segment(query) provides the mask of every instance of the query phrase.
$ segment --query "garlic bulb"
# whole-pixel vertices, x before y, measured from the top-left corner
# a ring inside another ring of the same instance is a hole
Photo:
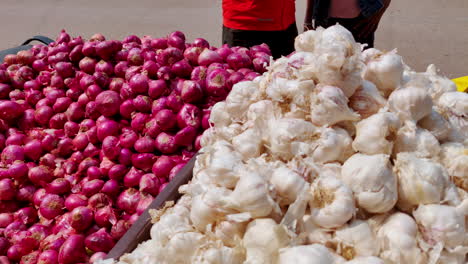
[[[381,259],[377,257],[371,256],[367,256],[369,257],[357,257],[349,261],[345,263],[347,264],[384,264],[384,261]]]
[[[468,191],[468,148],[465,148],[463,144],[453,142],[449,142],[442,145],[441,160],[449,175],[457,186],[463,189]]]
[[[431,85],[427,86],[429,88],[429,92],[434,102],[437,102],[441,96],[445,93],[450,92],[456,92],[457,88],[454,82],[447,78],[437,75],[437,71],[436,66],[432,64],[427,67],[426,73],[425,73],[431,83]]]
[[[298,194],[302,189],[305,185],[305,180],[298,174],[290,169],[286,167],[280,167],[275,169],[271,175],[270,182],[275,188],[277,194],[281,197],[282,201],[281,203],[290,204],[295,201]]]
[[[197,230],[202,232],[206,231],[206,227],[210,224],[212,224],[220,219],[224,216],[229,213],[233,213],[234,211],[227,209],[227,203],[223,198],[230,195],[231,191],[222,187],[210,186],[204,193],[196,196],[192,198],[191,204],[190,219],[192,223],[197,229]]]
[[[278,264],[288,264],[292,263],[303,264],[333,264],[337,263],[336,258],[331,251],[322,245],[318,244],[314,244],[308,245],[297,246],[289,248],[281,248],[280,252]]]
[[[302,81],[296,80],[290,80],[283,78],[275,78],[266,90],[266,95],[274,101],[285,103],[295,104],[301,107],[304,107],[308,105],[308,101],[309,95],[314,91],[315,85],[312,80],[306,80]]]
[[[232,138],[232,143],[234,147],[242,156],[244,160],[251,158],[258,157],[262,152],[262,139],[258,130],[252,128],[246,130],[240,134]]]
[[[412,152],[415,156],[423,158],[433,158],[438,156],[440,152],[440,145],[438,141],[430,132],[426,130],[421,128],[417,128],[414,124],[409,123],[404,126],[398,131],[393,150],[394,155],[401,152]]]
[[[440,98],[438,102],[437,107],[438,111],[447,119],[453,128],[450,137],[449,137],[451,141],[463,142],[467,142],[468,136],[468,94],[460,92],[449,92],[443,94]]]
[[[321,34],[324,29],[323,28],[319,28],[316,30],[310,30],[306,31],[302,34],[298,35],[295,40],[294,47],[295,45],[295,50],[298,51],[314,52],[315,47],[316,45],[317,39],[319,39]]]
[[[418,158],[414,155],[410,153],[398,153],[395,163],[395,172],[398,178],[398,195],[399,193],[398,207],[404,210],[409,210],[421,204],[425,204],[438,203],[444,200],[445,193],[449,179],[446,170],[439,164],[431,160],[427,159]]]
[[[165,248],[165,252],[162,256],[162,262],[169,263],[189,263],[199,248],[202,248],[204,243],[205,243],[206,237],[200,233],[194,232],[188,232],[184,233],[178,233],[172,236]]]
[[[417,223],[420,227],[424,241],[430,245],[434,246],[437,243],[442,243],[446,249],[452,249],[461,246],[468,246],[468,236],[466,232],[465,219],[465,215],[457,210],[457,208],[450,206],[435,204],[429,204],[427,205],[420,205],[413,213],[414,216]]]
[[[398,89],[391,94],[388,99],[388,105],[390,111],[395,113],[402,120],[408,121],[412,121],[416,122],[428,115],[432,112],[432,100],[428,93],[425,90],[414,87],[406,87],[408,88]]]
[[[397,179],[392,170],[392,167],[388,155],[381,154],[373,155],[355,154],[348,159],[342,166],[342,173],[341,180],[351,188],[356,198],[357,205],[369,212],[374,213],[383,213],[392,209],[397,201],[398,197],[397,186]]]
[[[368,223],[364,221],[359,220],[355,220],[348,225],[340,228],[336,230],[334,240],[338,245],[338,253],[348,260],[354,259],[360,256],[376,256],[380,253],[380,249],[377,240]]]
[[[362,153],[370,155],[375,154],[392,154],[393,142],[400,127],[400,121],[395,114],[387,112],[380,112],[369,117],[357,123],[356,128],[356,136],[352,144],[353,149]]]
[[[260,217],[267,216],[272,211],[274,203],[273,199],[270,197],[268,184],[264,178],[255,172],[246,170],[241,172],[242,176],[235,187],[234,191],[227,198],[230,207],[239,211],[240,212],[248,212],[254,217]]]
[[[278,256],[278,251],[279,249],[288,245],[290,239],[284,227],[275,223],[272,219],[265,218],[263,219],[256,219],[248,224],[243,240],[243,244],[246,250],[246,256],[247,258],[245,263],[249,263],[253,264],[256,263],[276,263]]]
[[[333,228],[341,226],[349,220],[353,216],[356,211],[352,192],[345,184],[336,178],[328,177],[320,177],[312,184],[310,190],[312,197],[309,203],[312,221],[314,221],[319,226],[327,228]]]
[[[269,125],[269,129],[270,133],[269,138],[269,145],[268,149],[272,155],[280,157],[286,160],[293,158],[297,154],[293,150],[296,142],[301,142],[313,139],[317,133],[316,127],[311,123],[301,119],[285,118],[275,120],[270,120]],[[309,148],[309,144],[305,144],[305,147]]]
[[[366,58],[367,62],[366,67],[363,74],[364,79],[370,81],[376,85],[376,86],[386,97],[399,86],[402,80],[403,68],[403,62],[401,56],[398,55],[395,50],[387,53],[383,53],[377,54],[371,58]]]
[[[355,92],[349,99],[349,106],[355,111],[360,114],[362,118],[366,118],[376,113],[383,107],[387,104],[386,99],[382,97],[375,85],[371,82],[367,81],[363,81],[362,86],[358,88]]]
[[[152,239],[158,244],[164,247],[169,241],[172,236],[178,233],[181,233],[193,231],[193,227],[190,225],[190,221],[189,216],[190,212],[189,209],[178,206],[178,207],[171,208],[159,218],[157,222],[151,227],[150,234]]]
[[[311,98],[311,119],[313,123],[319,126],[328,126],[333,125],[339,122],[348,120],[355,121],[359,120],[359,115],[351,110],[348,106],[348,100],[342,90],[337,87],[333,86],[325,85],[326,86],[320,85],[316,87],[316,88]]]
[[[396,212],[386,219],[382,226],[378,229],[377,238],[380,242],[381,252],[380,257],[387,263],[404,263],[425,264],[427,260],[426,257],[418,247],[416,237],[418,230],[416,223],[411,217],[404,213]]]
[[[384,54],[383,52],[375,48],[369,48],[367,49],[362,51],[362,52],[361,56],[364,63],[366,64],[368,63],[375,58],[376,58]]]
[[[246,81],[244,82],[240,82],[234,85],[231,91],[227,97],[225,103],[226,101],[226,109],[230,115],[232,120],[239,121],[245,119],[244,115],[251,103],[257,101],[256,99],[259,95],[259,88],[258,83],[250,81]]]
[[[243,238],[247,226],[247,222],[240,222],[225,220],[227,221],[222,221],[217,224],[214,231],[214,234],[227,246],[233,247],[237,245],[239,240]]]
[[[436,111],[434,109],[430,114],[423,118],[418,122],[418,126],[427,130],[433,135],[435,136],[437,140],[442,141],[446,140],[450,134],[451,130],[451,127],[448,121],[444,119],[445,118]]]
[[[228,188],[233,188],[236,184],[239,178],[239,172],[242,168],[242,157],[239,153],[235,151],[231,144],[227,142],[223,141],[218,141],[210,147],[208,147],[205,151],[209,154],[208,161],[210,165],[206,170],[207,175],[212,179],[211,181]]]
[[[335,162],[333,161],[343,162],[354,153],[351,145],[352,143],[352,139],[346,131],[346,130],[336,127],[338,128],[324,128],[321,133],[320,138],[318,141],[317,146],[313,152],[312,157],[315,162],[320,163]]]
[[[198,251],[196,255],[194,255],[190,262],[196,264],[222,264],[226,263],[237,264],[241,264],[245,261],[245,257],[240,247],[235,247],[234,248],[223,246],[219,242],[217,244],[208,246]]]
[[[333,235],[331,230],[318,226],[313,220],[310,214],[303,215],[302,221],[299,221],[299,226],[298,228],[300,235],[304,235],[306,238],[306,243],[309,244],[320,243],[318,244],[328,245],[333,244]]]
[[[224,126],[228,126],[231,122],[231,118],[229,114],[226,109],[226,103],[224,102],[217,102],[213,107],[211,111],[209,121],[214,124],[214,126],[220,127]]]

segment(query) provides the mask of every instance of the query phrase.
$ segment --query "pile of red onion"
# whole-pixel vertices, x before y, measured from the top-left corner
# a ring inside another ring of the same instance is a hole
[[[210,109],[215,103],[225,99],[234,84],[243,80],[252,80],[265,71],[270,59],[270,52],[266,44],[249,48],[223,46],[217,49],[210,46],[206,40],[199,38],[187,44],[184,33],[177,31],[163,38],[128,36],[123,41],[107,40],[100,34],[93,35],[88,42],[79,37],[72,38],[63,30],[58,38],[48,46],[36,45],[29,50],[6,56],[0,70],[0,263],[79,263],[92,262],[105,256],[151,202],[195,153],[200,148],[199,140],[203,131],[209,127]]]

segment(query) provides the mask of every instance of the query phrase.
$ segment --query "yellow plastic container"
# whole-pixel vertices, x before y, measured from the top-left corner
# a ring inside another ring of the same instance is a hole
[[[461,92],[468,92],[468,76],[463,76],[465,77],[461,77],[453,79],[452,80],[456,85],[457,86],[457,90]]]

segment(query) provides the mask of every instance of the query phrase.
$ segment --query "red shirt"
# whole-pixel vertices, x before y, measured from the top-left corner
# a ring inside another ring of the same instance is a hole
[[[278,31],[287,29],[295,20],[295,0],[223,0],[222,4],[223,12],[223,23],[225,27],[242,30],[267,31]]]

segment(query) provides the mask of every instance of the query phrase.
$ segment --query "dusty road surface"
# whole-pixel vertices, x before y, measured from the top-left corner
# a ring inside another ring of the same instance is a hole
[[[134,1],[110,0],[0,0],[0,50],[16,46],[31,36],[41,34],[54,38],[63,27],[73,36],[80,35],[87,39],[94,33],[99,32],[112,39],[121,39],[129,34],[162,36],[173,30],[181,30],[187,33],[189,39],[204,37],[214,45],[219,45],[221,29],[221,0],[140,0]],[[468,0],[393,0],[382,22],[377,34],[376,48],[389,50],[395,48],[403,55],[406,63],[418,70],[424,70],[428,64],[435,63],[447,77],[456,77],[468,75]],[[305,0],[297,0],[297,12],[298,26],[302,23],[305,7]]]

